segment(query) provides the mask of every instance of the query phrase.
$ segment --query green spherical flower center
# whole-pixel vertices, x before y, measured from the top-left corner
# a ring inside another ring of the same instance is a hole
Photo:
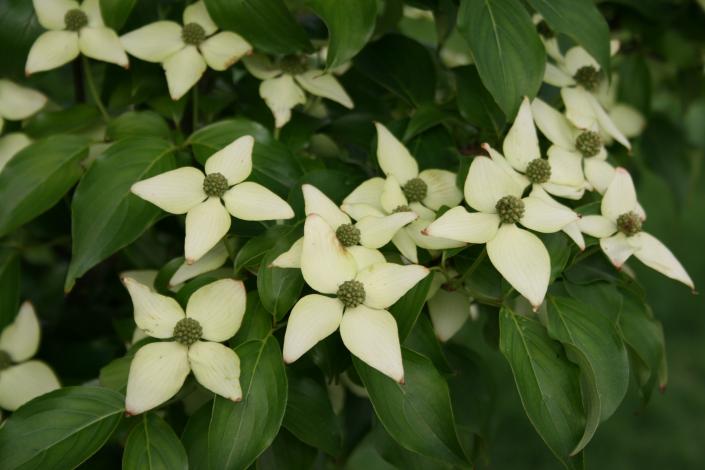
[[[413,210],[407,205],[400,205],[393,209],[392,213],[406,212],[410,212]]]
[[[576,138],[575,145],[577,150],[585,157],[592,157],[598,154],[602,147],[602,140],[597,132],[589,131],[584,131]]]
[[[336,236],[343,246],[348,247],[353,246],[359,244],[361,236],[360,230],[352,224],[343,224],[338,227],[336,231]]]
[[[630,211],[619,216],[617,220],[618,231],[629,237],[634,235],[638,233],[642,230],[642,221],[638,214],[632,211]]]
[[[540,184],[545,183],[550,180],[551,174],[551,168],[549,162],[544,159],[538,158],[531,161],[528,165],[526,171],[526,175],[532,183],[536,184]]]
[[[524,214],[525,208],[523,201],[515,196],[505,196],[498,201],[495,207],[502,223],[510,224],[519,222]]]
[[[187,24],[183,26],[182,33],[182,40],[187,44],[197,46],[201,44],[206,38],[206,34],[204,28],[197,23],[193,22]]]
[[[173,336],[174,340],[186,346],[190,346],[201,338],[203,331],[199,322],[192,318],[187,317],[180,320],[175,326],[173,332]]]
[[[10,367],[13,363],[11,356],[6,352],[2,350],[0,350],[0,371],[4,370]]]
[[[402,188],[404,194],[407,199],[410,203],[416,202],[420,202],[427,196],[428,188],[427,184],[421,179],[417,177],[410,180],[406,182]]]
[[[305,56],[292,54],[284,57],[280,60],[279,66],[284,73],[291,75],[296,75],[301,74],[307,71],[307,60]]]
[[[74,31],[78,31],[82,28],[88,25],[88,17],[82,10],[78,9],[72,9],[67,11],[64,17],[65,26],[67,30]]]
[[[350,280],[342,283],[339,287],[336,295],[340,301],[344,304],[346,308],[353,308],[363,303],[366,296],[363,284],[361,282],[354,280]]]
[[[549,27],[545,20],[541,20],[537,25],[537,30],[539,34],[543,37],[547,39],[553,38],[554,34],[553,30]]]
[[[204,180],[203,185],[203,189],[206,194],[210,197],[222,197],[228,189],[229,187],[227,180],[223,174],[215,172],[207,175]]]
[[[579,68],[574,76],[575,81],[586,89],[590,91],[594,91],[597,87],[599,83],[600,79],[599,71],[592,65],[588,65]]]

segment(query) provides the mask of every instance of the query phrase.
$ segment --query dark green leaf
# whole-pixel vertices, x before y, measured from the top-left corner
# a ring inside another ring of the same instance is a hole
[[[388,309],[395,318],[398,326],[400,340],[403,342],[414,326],[424,304],[433,279],[433,275],[427,275],[403,296],[392,306]]]
[[[184,447],[172,428],[161,418],[153,413],[147,413],[141,417],[141,421],[132,429],[126,442],[122,460],[122,469],[127,470],[163,470],[172,470],[185,469],[189,467],[186,453]]]
[[[629,383],[629,363],[626,349],[617,332],[615,321],[611,316],[600,311],[596,303],[580,302],[569,298],[549,296],[547,300],[547,328],[549,336],[561,342],[566,349],[569,358],[580,367],[582,388],[585,401],[587,422],[584,435],[572,453],[577,453],[585,447],[592,438],[600,422],[604,421],[614,413],[622,401],[627,391]],[[617,292],[613,290],[616,297]]]
[[[103,20],[107,26],[117,31],[121,30],[132,10],[136,4],[138,0],[100,0],[100,8]]]
[[[289,385],[286,412],[283,422],[283,426],[299,439],[307,444],[320,449],[332,456],[338,456],[342,448],[342,433],[331,404],[325,384],[322,379],[318,380],[308,375],[298,374],[290,367],[287,376]]]
[[[404,133],[403,140],[407,141],[432,128],[442,123],[449,118],[449,115],[438,107],[434,105],[427,105],[417,109],[411,117]]]
[[[632,54],[623,57],[618,70],[619,75],[618,84],[618,102],[630,105],[645,114],[649,113],[651,106],[651,76],[649,68],[645,59],[642,55]]]
[[[571,38],[595,58],[603,70],[610,70],[610,32],[607,22],[598,9],[593,0],[528,0],[529,4],[540,14],[554,31],[565,35]]]
[[[102,447],[121,421],[124,410],[124,397],[115,391],[96,387],[67,387],[49,393],[33,400],[23,406],[8,419],[0,430],[0,469],[64,469],[77,467]]]
[[[23,149],[11,159],[0,174],[0,236],[5,235],[41,214],[58,202],[61,198],[78,180],[82,173],[80,162],[87,154],[87,146],[84,139],[72,136],[57,135],[36,142]]]
[[[149,137],[160,138],[166,140],[170,139],[170,131],[168,125],[160,115],[150,111],[134,111],[125,113],[110,121],[107,127],[106,136],[107,140],[118,140],[130,137]]]
[[[507,117],[514,116],[524,96],[534,97],[542,83],[546,57],[544,47],[526,10],[515,0],[462,0],[458,15],[458,29],[469,45],[482,82]]]
[[[303,51],[309,52],[313,48],[304,31],[297,23],[287,8],[283,0],[204,0],[212,18],[222,29],[235,31],[251,43],[256,49],[264,52],[285,54]]]
[[[287,400],[287,380],[280,349],[277,341],[272,335],[262,340],[250,341],[238,347],[236,351],[241,361],[241,372],[240,381],[243,392],[243,400],[236,403],[217,396],[213,405],[212,416],[208,431],[208,452],[211,468],[226,470],[239,470],[248,468],[265,449],[270,446],[280,428],[285,412]]]
[[[582,405],[579,384],[578,368],[567,360],[559,342],[550,339],[543,326],[536,320],[515,313],[505,307],[500,312],[500,350],[510,364],[523,407],[532,424],[554,454],[568,468],[581,468],[582,453],[575,457],[570,457],[581,437],[585,428],[585,417]]]
[[[452,371],[445,357],[438,338],[437,338],[430,319],[426,314],[419,315],[414,327],[404,341],[404,346],[429,358],[437,369],[445,374],[450,374]]]
[[[163,214],[161,209],[131,193],[130,187],[138,181],[174,168],[173,147],[167,142],[157,138],[135,137],[117,142],[100,155],[77,187],[72,203],[72,257],[65,284],[65,290],[69,291],[77,279],[99,262],[135,240]]]
[[[34,138],[48,137],[60,133],[79,133],[102,124],[100,113],[96,107],[86,104],[77,104],[68,108],[57,111],[43,111],[29,119],[25,127],[26,133]]]
[[[43,28],[38,24],[32,2],[24,0],[8,0],[0,2],[0,42],[3,46],[2,61],[0,61],[0,75],[4,77],[13,76],[17,79],[24,78],[25,65],[28,53],[36,38],[43,32]]]
[[[273,324],[271,316],[263,306],[259,298],[257,291],[250,291],[247,295],[247,302],[246,311],[241,325],[237,333],[230,341],[231,346],[236,347],[250,340],[263,340],[271,333]]]
[[[208,453],[208,432],[213,405],[209,402],[200,407],[189,419],[184,429],[181,439],[188,455],[189,467],[190,470],[205,470],[209,469]]]
[[[327,68],[332,69],[345,63],[354,57],[362,48],[371,36],[375,26],[377,13],[377,0],[308,0],[307,5],[313,9],[317,15],[321,17],[326,24],[329,34],[329,42],[327,56]]]
[[[492,96],[482,83],[476,67],[470,65],[453,69],[456,78],[457,96],[457,104],[460,114],[468,121],[479,128],[490,130],[495,138],[500,136],[506,122],[504,115]]]
[[[300,269],[269,267],[275,258],[289,249],[294,242],[301,236],[301,227],[293,227],[286,235],[282,235],[273,247],[266,253],[261,262],[257,277],[257,288],[262,304],[277,320],[281,320],[293,306],[299,298],[304,282]]]
[[[21,279],[20,264],[20,258],[17,252],[7,249],[2,249],[0,252],[0,332],[6,326],[12,322],[18,312],[20,297],[20,283]]]
[[[405,377],[405,384],[399,384],[355,358],[353,363],[368,392],[377,416],[389,434],[401,445],[407,449],[418,453],[463,467],[468,466],[467,460],[458,441],[447,383],[428,358],[404,348],[403,353]]]
[[[258,269],[263,258],[269,249],[273,247],[281,237],[289,233],[293,229],[289,226],[275,225],[268,228],[262,235],[251,238],[239,249],[234,261],[235,271],[238,272],[245,268],[249,268]]]
[[[433,102],[435,96],[436,82],[436,71],[430,53],[423,45],[405,36],[390,34],[367,46],[359,53],[354,62],[357,68],[368,77],[415,106]]]
[[[119,392],[125,395],[130,366],[134,355],[126,355],[126,356],[115,359],[100,369],[99,376],[99,381],[102,386]]]

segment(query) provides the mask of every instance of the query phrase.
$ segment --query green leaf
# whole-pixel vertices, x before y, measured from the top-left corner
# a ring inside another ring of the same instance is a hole
[[[527,12],[517,0],[461,0],[458,16],[458,29],[469,45],[482,82],[507,117],[514,117],[524,96],[534,97],[538,91],[543,79],[546,57],[544,47]]]
[[[506,122],[504,115],[492,96],[482,82],[475,66],[470,65],[468,66],[458,67],[453,69],[456,78],[457,96],[457,104],[460,114],[468,121],[479,128],[493,131],[493,137],[498,138],[501,134]]]
[[[247,300],[246,311],[241,325],[237,333],[230,341],[231,347],[236,347],[250,340],[263,340],[271,333],[273,324],[271,315],[262,305],[257,291],[251,291],[247,293]]]
[[[124,25],[137,2],[137,0],[100,0],[100,8],[102,17],[106,25],[118,32]]]
[[[365,47],[354,60],[355,65],[360,71],[371,79],[395,94],[416,106],[434,101],[436,85],[436,71],[429,51],[421,44],[405,36],[390,34]]]
[[[281,225],[275,225],[268,228],[264,234],[251,238],[239,249],[234,261],[235,271],[238,272],[245,268],[251,268],[258,269],[264,256],[266,255],[267,251],[273,247],[281,237],[286,235],[293,229],[289,226]]]
[[[78,180],[82,173],[80,162],[87,154],[88,149],[84,139],[72,136],[58,135],[35,142],[22,150],[10,160],[0,174],[0,236],[4,235],[28,222],[52,207]]]
[[[400,341],[404,341],[413,328],[422,309],[426,301],[426,297],[432,283],[433,275],[427,275],[405,294],[392,306],[388,309],[395,318],[398,326]]]
[[[67,387],[49,393],[30,401],[10,416],[0,430],[0,469],[64,469],[77,467],[103,446],[120,422],[124,413],[124,397],[115,391],[96,387]]]
[[[225,470],[237,470],[248,468],[265,449],[270,446],[280,428],[285,412],[287,400],[287,379],[280,348],[276,339],[272,335],[262,340],[250,341],[235,349],[242,363],[240,380],[243,392],[243,400],[236,403],[218,396],[214,401],[212,415],[208,431],[209,467]]]
[[[189,468],[187,455],[183,445],[169,424],[154,413],[146,413],[141,418],[140,422],[134,426],[127,439],[122,460],[122,469],[127,470],[145,470],[160,469],[176,470]]]
[[[641,112],[648,115],[651,108],[651,90],[652,86],[651,79],[651,73],[645,58],[639,54],[622,55],[618,71],[619,76],[618,83],[618,102],[630,105],[634,107]]]
[[[68,108],[56,111],[43,111],[28,120],[24,129],[27,134],[34,138],[39,138],[51,136],[60,133],[80,133],[100,125],[101,121],[101,116],[97,108],[91,105],[85,104],[76,104]]]
[[[307,4],[316,14],[322,18],[328,29],[329,35],[329,40],[327,56],[327,68],[332,69],[345,63],[351,59],[362,49],[373,33],[376,24],[377,0],[308,0]]]
[[[610,32],[607,22],[598,9],[593,0],[528,0],[528,2],[537,12],[541,14],[550,27],[556,32],[563,34],[571,38],[595,58],[603,70],[610,70]]]
[[[324,381],[318,380],[310,375],[298,374],[290,367],[287,371],[288,383],[288,397],[286,411],[283,422],[283,426],[299,439],[307,444],[322,450],[332,456],[338,456],[342,449],[342,432],[332,407]]]
[[[0,331],[14,320],[19,308],[21,275],[20,266],[20,258],[18,253],[9,249],[0,249]]]
[[[404,341],[403,345],[408,348],[425,356],[430,359],[438,370],[445,374],[449,374],[453,372],[450,368],[434,330],[429,315],[419,315],[414,327]]]
[[[209,469],[208,451],[208,430],[210,422],[213,405],[209,402],[200,407],[188,420],[184,429],[181,439],[188,455],[189,467],[190,470],[205,470]]]
[[[133,111],[127,112],[110,121],[107,127],[106,134],[106,139],[115,141],[130,137],[148,137],[161,138],[168,141],[170,137],[170,130],[165,120],[159,115],[151,111]]]
[[[301,235],[301,226],[291,227],[291,229],[286,235],[282,235],[276,243],[265,255],[261,261],[257,277],[257,288],[263,306],[273,315],[276,320],[281,320],[297,301],[304,286],[304,280],[300,269],[270,267],[269,265],[281,254],[288,250],[291,246]]]
[[[115,359],[100,369],[99,376],[99,381],[102,386],[121,393],[124,394],[126,393],[127,384],[130,366],[133,358],[132,353],[125,356]]]
[[[44,31],[37,21],[32,2],[24,0],[7,0],[0,2],[0,42],[3,46],[2,62],[0,60],[0,75],[4,77],[12,76],[16,79],[25,79],[25,66],[28,53],[36,38]]]
[[[312,47],[305,32],[298,24],[287,8],[283,0],[204,0],[211,16],[221,29],[234,31],[241,35],[257,49],[265,52],[283,54],[294,53],[303,51],[308,52],[312,51]]]
[[[65,290],[69,291],[77,279],[98,263],[135,240],[164,214],[161,209],[131,193],[130,187],[138,181],[174,168],[173,147],[166,141],[157,138],[135,137],[116,142],[97,158],[76,189],[72,203],[72,257],[65,283]]]
[[[599,424],[611,416],[620,405],[626,394],[629,383],[629,363],[626,349],[617,331],[615,323],[610,315],[601,312],[594,303],[582,302],[563,297],[549,296],[547,300],[547,328],[549,336],[561,342],[566,349],[568,357],[580,367],[581,377],[581,387],[585,401],[587,422],[583,436],[572,453],[580,452],[591,440]],[[614,296],[618,295],[614,289]]]
[[[582,464],[582,454],[571,458],[571,454],[580,440],[585,428],[585,417],[582,405],[579,385],[578,368],[567,359],[559,343],[551,339],[542,325],[536,320],[515,313],[505,307],[500,311],[500,349],[511,367],[523,407],[533,426],[557,458],[568,468],[580,468]]]
[[[357,359],[353,358],[354,365],[369,394],[375,413],[389,434],[402,446],[409,450],[462,467],[468,467],[467,459],[458,441],[447,383],[429,359],[410,350],[402,348],[406,384],[399,384]]]

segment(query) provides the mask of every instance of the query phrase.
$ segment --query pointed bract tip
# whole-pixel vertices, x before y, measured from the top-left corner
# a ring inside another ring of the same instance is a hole
[[[241,395],[237,397],[235,397],[230,399],[231,401],[237,403],[242,401],[242,397]]]
[[[421,234],[426,236],[430,236],[429,232],[428,234],[428,230],[427,228],[422,230],[421,229]]]
[[[191,258],[186,258],[185,261],[187,265],[191,265],[195,263],[198,260]]]
[[[138,413],[129,410],[125,410],[125,417],[129,418],[137,415]]]
[[[405,385],[405,379],[403,375],[398,381],[399,384],[401,385]]]
[[[691,288],[691,294],[694,295],[699,295],[699,292],[693,287],[695,286],[690,286]]]
[[[660,384],[659,387],[659,391],[662,395],[663,394],[665,393],[667,388],[667,384]]]

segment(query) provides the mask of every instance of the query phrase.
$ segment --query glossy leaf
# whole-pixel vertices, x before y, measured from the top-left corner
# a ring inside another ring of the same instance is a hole
[[[297,301],[304,286],[304,280],[300,269],[270,267],[269,265],[282,253],[289,249],[294,242],[301,236],[301,226],[292,228],[286,235],[282,235],[276,243],[265,255],[261,261],[257,277],[257,288],[263,306],[273,315],[276,320],[281,320]]]
[[[427,275],[397,301],[393,306],[388,309],[396,319],[400,340],[403,342],[413,328],[422,309],[426,301],[426,297],[432,283],[433,275]]]
[[[402,446],[409,450],[459,466],[468,466],[467,459],[458,441],[447,383],[429,359],[410,350],[403,348],[405,384],[399,384],[353,357],[355,368],[366,388],[377,416],[388,433]]]
[[[222,29],[235,31],[246,39],[257,49],[265,52],[285,54],[303,51],[309,52],[312,47],[304,31],[297,23],[285,4],[283,0],[205,0],[210,15],[213,19]]]
[[[454,69],[456,79],[457,91],[457,102],[458,108],[462,116],[471,123],[483,129],[491,130],[495,136],[499,137],[505,124],[506,120],[501,110],[488,90],[484,86],[475,66],[462,66]]]
[[[133,8],[134,8],[138,0],[100,0],[100,8],[103,19],[107,26],[117,31],[121,29],[127,20]]]
[[[159,208],[131,193],[130,187],[138,181],[174,168],[173,147],[166,141],[155,138],[134,137],[117,142],[100,155],[77,187],[72,203],[72,257],[65,284],[65,290],[69,291],[77,279],[98,263],[120,249],[133,242],[164,213]]]
[[[213,404],[212,416],[208,431],[209,467],[227,470],[237,470],[249,467],[254,461],[273,441],[282,423],[287,403],[287,380],[279,344],[273,336],[269,336],[263,340],[250,341],[238,347],[236,351],[241,361],[241,372],[240,381],[243,392],[243,400],[236,403],[217,396]]]
[[[329,32],[329,41],[326,62],[329,69],[342,65],[354,57],[364,46],[371,36],[376,23],[377,9],[377,2],[373,0],[308,0],[307,5],[319,16],[324,20]]]
[[[80,162],[87,154],[87,145],[83,138],[64,135],[57,135],[35,142],[16,154],[7,164],[0,174],[0,210],[0,236],[4,235],[28,222],[52,207],[78,180],[82,173]]]
[[[3,45],[3,59],[0,63],[0,75],[7,77],[13,76],[16,80],[24,76],[25,67],[27,55],[36,38],[44,31],[37,21],[32,2],[24,0],[7,0],[0,3],[0,41]]]
[[[549,296],[547,303],[547,328],[549,336],[563,344],[570,359],[580,367],[581,377],[581,386],[585,399],[587,423],[583,436],[572,453],[577,453],[585,447],[592,438],[600,422],[604,421],[614,413],[622,401],[627,391],[629,383],[629,366],[626,348],[618,334],[615,323],[608,314],[600,312],[593,303],[582,302],[563,297]]]
[[[187,455],[183,445],[170,425],[154,413],[147,413],[142,416],[139,423],[134,426],[127,439],[122,460],[122,469],[127,470],[159,470],[163,469],[176,470],[189,468]]]
[[[507,117],[514,117],[524,95],[534,98],[542,82],[546,58],[545,51],[529,15],[519,2],[512,0],[462,0],[458,14],[458,29],[469,45],[482,82]]]
[[[20,262],[20,258],[17,252],[7,249],[2,249],[0,252],[0,332],[6,326],[12,322],[18,311],[20,299],[20,285],[21,279]]]
[[[529,4],[540,14],[554,31],[565,35],[571,38],[595,58],[603,70],[610,70],[610,33],[607,22],[598,9],[593,0],[528,0]]]
[[[110,121],[107,127],[106,136],[107,140],[118,140],[131,137],[153,137],[168,140],[170,136],[170,131],[166,122],[162,117],[155,113],[150,111],[131,111],[123,114]]]
[[[91,105],[85,104],[78,104],[69,108],[53,111],[43,111],[29,119],[25,127],[25,132],[35,139],[54,135],[60,133],[79,133],[87,131],[100,125],[101,121],[101,117],[97,108]]]
[[[260,265],[263,258],[266,254],[268,250],[272,248],[281,237],[292,231],[290,226],[275,225],[267,229],[264,234],[249,239],[237,252],[234,263],[236,273],[246,268],[253,268],[256,270]]]
[[[213,405],[209,402],[200,407],[188,420],[184,429],[181,439],[188,455],[189,470],[206,470],[209,468],[208,453],[208,430],[210,422]]]
[[[0,468],[7,469],[23,468],[62,469],[77,467],[103,446],[120,422],[124,413],[124,397],[115,391],[96,387],[66,387],[49,393],[30,401],[13,414],[0,429]],[[38,433],[38,423],[45,423]]]
[[[567,359],[560,344],[549,337],[545,329],[537,320],[517,314],[505,307],[500,312],[500,349],[511,367],[523,407],[533,426],[557,458],[568,468],[581,468],[582,453],[575,457],[570,456],[581,438],[585,427],[585,417],[581,400],[579,383],[578,368]]]

